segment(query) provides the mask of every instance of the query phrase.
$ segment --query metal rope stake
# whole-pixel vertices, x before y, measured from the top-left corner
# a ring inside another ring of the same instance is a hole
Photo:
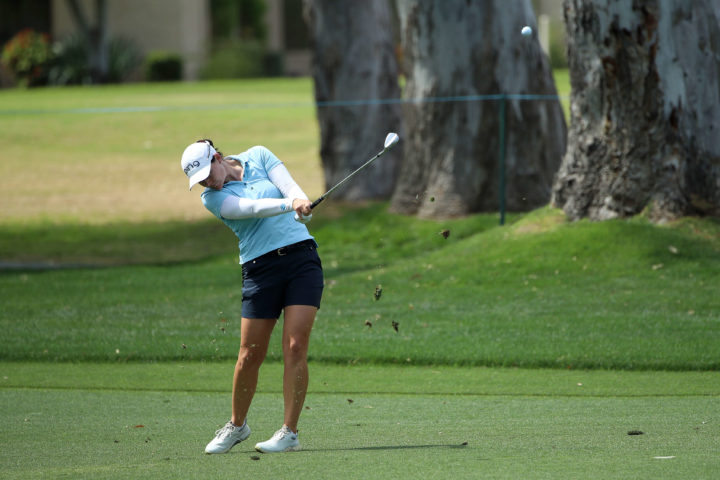
[[[506,157],[506,147],[505,143],[506,131],[506,103],[507,95],[501,94],[499,100],[499,176],[498,180],[500,220],[499,223],[501,226],[505,224],[506,202]]]

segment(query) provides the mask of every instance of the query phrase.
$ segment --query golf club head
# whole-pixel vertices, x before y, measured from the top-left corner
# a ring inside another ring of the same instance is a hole
[[[395,144],[399,141],[399,136],[395,133],[392,132],[387,134],[384,144],[384,148],[387,149],[394,145]]]

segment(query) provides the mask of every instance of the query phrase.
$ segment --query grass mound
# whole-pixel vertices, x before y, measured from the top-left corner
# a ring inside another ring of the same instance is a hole
[[[313,336],[312,359],[320,362],[464,365],[658,370],[710,370],[720,367],[715,351],[720,343],[720,307],[716,293],[716,272],[720,270],[720,242],[714,221],[695,219],[659,227],[641,218],[624,221],[567,223],[559,212],[548,208],[511,218],[510,226],[498,227],[496,215],[478,215],[446,221],[421,220],[388,213],[386,204],[372,204],[359,208],[345,208],[339,216],[317,214],[310,228],[320,244],[327,285]],[[227,359],[236,356],[240,311],[240,275],[233,236],[204,224],[189,227],[205,234],[183,236],[172,263],[53,271],[7,271],[0,276],[0,284],[7,295],[1,322],[2,360],[122,361]],[[188,254],[216,242],[228,250],[201,260]],[[273,337],[269,360],[281,359],[279,337]],[[106,250],[113,251],[112,226],[106,226]],[[129,242],[117,240],[117,252],[127,251]],[[120,239],[139,238],[126,231]],[[376,301],[374,293],[379,286],[383,295]],[[177,260],[187,253],[187,263]],[[56,245],[51,236],[46,244]]]

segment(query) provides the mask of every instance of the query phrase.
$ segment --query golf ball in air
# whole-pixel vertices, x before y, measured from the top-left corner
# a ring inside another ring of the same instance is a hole
[[[528,36],[532,34],[532,28],[528,26],[524,26],[521,31],[521,34],[524,36]]]

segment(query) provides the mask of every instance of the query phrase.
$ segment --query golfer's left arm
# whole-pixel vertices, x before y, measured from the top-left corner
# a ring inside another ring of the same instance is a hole
[[[264,218],[295,211],[297,215],[296,220],[306,223],[311,219],[311,203],[309,199],[292,178],[284,165],[278,164],[268,175],[269,179],[282,193],[284,198],[266,198],[254,200],[235,196],[228,196],[223,202],[220,209],[220,213],[223,218],[230,219]]]

